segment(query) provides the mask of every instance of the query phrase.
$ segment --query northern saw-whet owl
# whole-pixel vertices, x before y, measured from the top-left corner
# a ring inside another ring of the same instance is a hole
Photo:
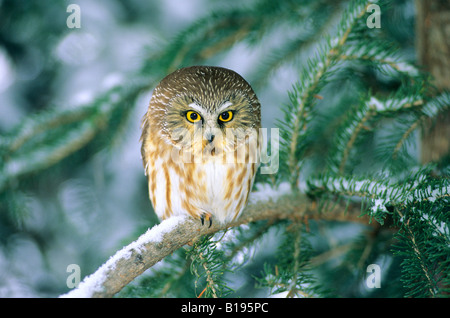
[[[236,219],[245,207],[251,190],[259,163],[261,143],[260,139],[261,115],[260,104],[251,86],[238,74],[231,70],[219,67],[201,66],[193,66],[180,69],[166,76],[155,88],[147,111],[142,121],[141,154],[148,182],[149,197],[156,213],[161,220],[176,215],[189,215],[204,222],[226,224]]]

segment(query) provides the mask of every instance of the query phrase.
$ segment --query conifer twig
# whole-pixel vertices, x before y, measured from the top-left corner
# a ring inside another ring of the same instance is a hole
[[[212,294],[213,298],[218,298],[216,290],[214,286],[215,285],[214,280],[212,277],[211,270],[208,268],[207,263],[202,253],[201,254],[200,252],[199,257],[202,261],[202,265],[204,269],[206,274],[207,286],[205,289],[206,290],[208,286],[210,287]]]
[[[421,270],[422,270],[427,280],[429,286],[428,291],[432,297],[435,297],[435,292],[432,287],[433,283],[426,265],[425,265],[423,260],[424,258],[416,242],[415,233],[411,229],[409,225],[410,220],[408,219],[409,220],[404,220],[403,224],[404,224],[407,231],[410,242],[415,255],[419,262]],[[400,212],[402,211],[397,211],[398,215],[402,218],[404,219],[404,215]]]
[[[191,218],[174,218],[166,220],[143,235],[136,241],[123,248],[113,256],[93,274],[85,278],[78,287],[61,297],[93,297],[100,298],[113,296],[129,283],[149,268],[169,255],[182,246],[196,241],[205,235],[214,233],[228,228],[215,223],[210,227],[202,226],[200,222]],[[297,220],[305,217],[312,219],[347,221],[368,223],[367,216],[360,216],[360,207],[356,205],[348,207],[346,214],[341,212],[345,210],[343,206],[334,206],[331,210],[318,212],[317,205],[311,204],[306,195],[298,194],[287,194],[274,201],[257,202],[249,205],[239,219],[228,225],[229,228],[260,220],[273,220],[293,218]]]
[[[295,88],[296,100],[297,105],[294,111],[294,121],[292,127],[292,134],[289,141],[288,158],[287,162],[290,172],[293,176],[290,181],[294,186],[299,178],[300,168],[298,164],[300,159],[296,154],[299,141],[302,131],[306,130],[307,120],[314,101],[313,97],[317,94],[321,84],[331,68],[334,66],[339,59],[339,55],[347,41],[349,36],[357,22],[366,12],[368,2],[364,3],[362,2],[356,5],[343,15],[339,26],[340,28],[336,39],[328,40],[323,49],[323,54],[314,60],[310,61],[310,67],[300,80],[300,84]]]
[[[292,270],[293,276],[291,280],[291,283],[288,289],[289,291],[287,295],[287,297],[291,298],[295,296],[298,291],[297,284],[297,279],[300,268],[300,263],[299,258],[301,251],[301,243],[302,235],[301,231],[297,230],[296,232],[295,230],[294,250],[293,257],[294,263],[292,267]]]

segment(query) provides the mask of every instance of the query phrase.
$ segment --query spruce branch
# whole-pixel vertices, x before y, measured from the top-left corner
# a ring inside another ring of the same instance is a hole
[[[354,41],[346,45],[339,54],[335,57],[343,61],[358,61],[369,62],[380,67],[387,66],[399,73],[411,77],[416,77],[420,75],[418,68],[411,63],[403,59],[398,53],[397,48],[390,43],[383,42],[377,39],[372,38],[367,40]],[[392,72],[388,72],[388,74],[392,74]]]
[[[287,298],[300,297],[312,297],[316,296],[319,289],[313,277],[307,270],[311,269],[310,262],[312,249],[310,244],[306,237],[307,235],[306,225],[304,221],[300,219],[294,219],[285,229],[284,238],[283,242],[279,248],[277,254],[277,263],[273,266],[266,264],[263,277],[258,279],[261,286],[269,287],[272,294],[283,293]]]
[[[201,237],[225,230],[230,227],[236,227],[240,225],[262,220],[300,219],[304,218],[330,220],[350,221],[367,223],[367,216],[360,217],[360,209],[358,205],[351,205],[345,214],[343,206],[336,206],[329,210],[318,213],[317,205],[311,204],[309,200],[305,195],[293,194],[284,194],[277,199],[271,200],[261,200],[248,205],[240,218],[227,226],[222,226],[213,222],[211,227],[202,226],[200,221],[187,217],[172,217],[151,229],[136,241],[123,248],[114,255],[93,274],[85,278],[78,287],[61,297],[111,297],[143,272],[183,246],[198,241]]]
[[[244,249],[251,246],[266,233],[267,233],[270,228],[274,225],[274,221],[265,221],[264,223],[258,226],[254,232],[252,232],[250,236],[245,236],[244,233],[249,231],[243,229],[240,227],[234,229],[240,232],[236,235],[238,235],[238,241],[234,244],[231,243],[225,244],[228,251],[227,255],[229,259],[233,259],[236,255]]]
[[[338,27],[338,33],[332,40],[329,36],[324,44],[318,49],[318,54],[312,59],[308,61],[308,65],[300,75],[300,78],[290,95],[291,103],[285,112],[286,116],[284,124],[290,129],[290,134],[284,136],[286,140],[286,144],[289,148],[284,150],[287,154],[287,163],[291,176],[291,183],[294,187],[297,182],[300,171],[299,164],[300,160],[299,147],[311,117],[311,112],[314,105],[315,99],[322,87],[324,86],[332,68],[338,61],[337,55],[341,52],[348,39],[350,34],[360,18],[366,13],[366,9],[370,2],[366,1],[354,1],[344,13]]]
[[[431,215],[436,215],[436,210],[432,208],[432,204],[426,203],[424,204],[417,204],[412,210],[400,209],[397,211],[400,230],[396,235],[398,240],[395,253],[400,256],[404,257],[402,264],[404,274],[402,279],[409,290],[405,296],[425,297],[436,297],[444,294],[446,281],[448,278],[448,265],[449,261],[448,246],[449,235],[448,230],[448,215],[445,219],[446,223],[441,224],[442,229],[436,231],[440,232],[447,226],[447,233],[439,233],[442,235],[434,235],[436,232],[434,221],[430,222]]]
[[[302,232],[300,228],[296,229],[295,228],[294,237],[294,242],[292,259],[294,260],[291,271],[289,272],[293,273],[293,277],[292,278],[291,283],[288,289],[289,291],[287,295],[287,297],[291,298],[294,297],[299,290],[298,285],[298,276],[301,272],[301,266],[303,265],[300,260],[301,249],[302,237]]]
[[[142,89],[151,88],[157,79],[180,67],[196,64],[215,63],[220,54],[239,42],[253,45],[268,44],[270,48],[261,50],[265,57],[255,73],[261,84],[274,69],[303,56],[302,50],[325,32],[335,20],[329,16],[342,15],[335,33],[320,41],[314,57],[308,61],[289,93],[289,104],[283,107],[284,119],[281,123],[280,174],[266,176],[273,184],[288,181],[292,192],[282,191],[275,195],[262,191],[251,202],[239,219],[225,227],[218,224],[208,227],[189,217],[173,217],[162,222],[116,253],[75,289],[62,297],[112,297],[145,271],[161,261],[168,265],[153,268],[155,275],[149,278],[152,296],[180,296],[179,286],[189,279],[189,268],[197,278],[196,283],[207,284],[200,296],[220,297],[226,295],[227,287],[221,279],[222,273],[231,267],[237,253],[243,253],[275,225],[279,231],[285,230],[285,239],[276,251],[281,257],[274,267],[266,266],[266,276],[261,280],[273,290],[285,292],[287,296],[314,296],[307,286],[314,283],[308,273],[311,264],[319,265],[331,258],[346,258],[360,269],[367,263],[387,256],[380,249],[379,235],[357,240],[352,232],[351,242],[310,258],[305,230],[309,219],[368,223],[378,232],[383,222],[396,222],[390,231],[397,231],[393,253],[401,258],[402,281],[409,290],[406,295],[437,297],[446,293],[450,284],[450,257],[448,252],[450,244],[449,209],[450,200],[449,155],[441,159],[442,169],[433,166],[419,167],[409,146],[418,128],[429,129],[424,124],[433,121],[450,107],[450,95],[447,91],[433,98],[434,92],[417,67],[404,58],[391,44],[379,40],[380,36],[390,36],[386,30],[368,29],[364,16],[369,4],[377,1],[353,0],[342,14],[335,2],[321,0],[293,1],[256,0],[251,6],[224,7],[191,24],[163,49],[147,59],[147,63],[138,72],[146,78],[146,83],[133,85],[129,91],[115,87],[83,107],[62,110],[57,108],[29,117],[10,134],[0,137],[0,194],[7,202],[25,206],[22,192],[14,193],[10,187],[15,180],[58,164],[85,147],[111,144],[110,140],[102,142],[102,135],[109,139],[114,134],[132,108],[128,106]],[[229,244],[220,246],[208,239],[215,233],[241,231]],[[264,41],[267,35],[279,36],[285,26],[297,33],[294,40],[289,40],[290,34],[276,39],[277,45]],[[304,172],[310,174],[306,189],[299,187],[299,175]],[[316,176],[311,164],[316,167],[331,166],[327,174]],[[376,95],[371,92],[360,94],[375,83]],[[395,271],[396,265],[388,264],[385,272]],[[373,171],[384,164],[384,170],[376,175]],[[359,177],[347,172],[358,173],[364,169],[364,175]],[[349,171],[359,159],[364,163]],[[372,144],[359,142],[368,136]],[[353,280],[351,276],[341,280],[347,284]],[[180,261],[172,256],[183,254]],[[329,229],[337,230],[333,221]],[[395,93],[385,97],[386,90]],[[321,156],[327,160],[313,161]],[[385,77],[378,81],[380,72]]]
[[[296,24],[299,33],[293,40],[289,40],[272,50],[256,69],[253,76],[250,77],[253,87],[259,88],[268,80],[273,73],[283,65],[291,63],[302,55],[306,49],[315,44],[317,39],[322,37],[333,27],[336,19],[342,15],[342,10],[334,7],[329,11],[325,6],[329,3],[318,1],[314,1],[309,6],[310,10],[302,10],[302,16]],[[322,23],[314,28],[310,28],[310,21],[307,19],[309,14],[316,14],[320,12],[321,18],[315,23]]]
[[[369,94],[356,105],[353,110],[349,112],[336,133],[329,161],[330,169],[335,172],[343,175],[352,149],[353,149],[357,140],[362,137],[365,132],[372,131],[375,123],[380,123],[383,119],[394,117],[397,122],[402,114],[408,114],[417,116],[427,104],[426,98],[423,94],[427,83],[423,81],[419,81],[413,85],[404,85],[390,96],[384,99],[380,99]],[[381,146],[386,150],[382,154],[394,159],[404,142],[417,127],[426,119],[426,115],[422,112],[422,116],[418,117],[416,122],[411,125],[396,142],[396,144],[389,147],[392,136],[385,138]],[[395,136],[399,133],[399,129],[394,129]],[[437,100],[442,102],[445,97]],[[433,105],[436,103],[443,104],[435,101]]]
[[[105,92],[89,104],[71,109],[59,109],[55,108],[29,117],[20,124],[13,133],[2,137],[0,141],[0,191],[13,181],[19,178],[51,167],[84,147],[102,133],[110,131],[112,135],[119,130],[113,121],[124,122],[131,109],[130,104],[143,89],[147,87],[148,83],[138,83],[130,87],[126,86],[121,87],[117,86]]]
[[[233,47],[236,43],[245,41],[251,44],[262,37],[274,28],[280,26],[280,21],[285,24],[294,22],[298,23],[299,18],[307,17],[306,13],[299,13],[304,4],[281,1],[277,2],[263,0],[252,7],[224,8],[212,12],[196,21],[176,36],[165,49],[150,58],[148,63],[143,68],[145,74],[158,70],[162,73],[169,73],[181,67],[203,62]],[[318,1],[315,6],[319,6],[323,2]],[[159,63],[154,63],[155,59]]]
[[[423,120],[419,119],[418,119],[404,132],[399,140],[395,146],[393,151],[392,152],[392,157],[394,160],[398,158],[398,153],[399,155],[400,150],[405,143],[414,131],[418,128],[420,123]]]
[[[350,127],[344,126],[345,127],[340,134],[338,132],[335,145],[339,146],[343,146],[341,152],[343,157],[340,159],[338,171],[342,175],[344,172],[345,166],[347,162],[351,150],[355,143],[357,138],[360,134],[360,132],[367,128],[366,124],[375,113],[366,103],[363,103],[363,107],[362,107],[351,116],[349,121]],[[344,145],[343,143],[344,139],[348,141]],[[332,164],[331,167],[335,167]]]
[[[230,292],[230,288],[222,281],[225,268],[225,262],[223,259],[224,252],[217,249],[216,241],[214,241],[211,236],[206,236],[195,243],[193,247],[188,254],[191,260],[191,272],[195,274],[196,278],[195,285],[197,287],[201,277],[204,276],[206,281],[206,286],[203,290],[197,297],[211,297],[215,298],[224,297]],[[200,266],[203,273],[198,270]]]
[[[448,179],[444,178],[435,180],[431,180],[427,175],[427,168],[407,177],[396,180],[395,175],[386,181],[382,179],[378,180],[370,178],[366,179],[362,179],[354,177],[342,177],[331,175],[325,175],[319,178],[308,180],[309,194],[318,197],[325,196],[325,199],[332,197],[338,196],[355,201],[366,200],[371,202],[371,208],[361,212],[375,218],[382,225],[386,216],[389,212],[388,207],[395,210],[409,208],[417,204],[425,202],[446,201],[450,196],[450,184]]]
[[[76,128],[64,135],[63,134],[64,140],[59,141],[49,146],[42,146],[32,150],[23,155],[15,156],[11,159],[7,160],[2,167],[0,182],[0,191],[12,180],[27,174],[47,168],[53,165],[69,155],[77,151],[87,143],[93,139],[97,131],[95,127],[98,122],[94,120],[94,123],[86,122],[82,122],[79,127]]]

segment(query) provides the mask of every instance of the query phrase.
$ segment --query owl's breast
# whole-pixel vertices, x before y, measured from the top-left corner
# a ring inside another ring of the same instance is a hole
[[[194,186],[197,190],[193,200],[200,210],[207,213],[211,213],[219,222],[227,222],[231,221],[237,217],[244,207],[248,199],[248,196],[252,186],[255,172],[255,164],[247,164],[229,163],[223,164],[210,162],[212,163],[196,164],[196,171],[201,178],[198,179],[198,184]]]
[[[257,165],[256,163],[226,163],[222,161],[185,162],[181,160],[175,160],[170,151],[164,150],[160,147],[147,147],[147,153],[151,159],[146,167],[149,186],[149,195],[155,211],[159,218],[164,219],[174,215],[190,215],[197,218],[206,213],[212,215],[213,219],[220,223],[226,223],[232,221],[240,214],[248,200],[248,196],[252,186]]]

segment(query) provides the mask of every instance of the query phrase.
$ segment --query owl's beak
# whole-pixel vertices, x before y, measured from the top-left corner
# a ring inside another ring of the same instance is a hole
[[[209,144],[213,143],[214,140],[216,136],[220,133],[216,128],[209,125],[206,125],[206,127],[203,133],[203,137]]]
[[[210,133],[206,135],[206,138],[209,143],[212,143],[215,137],[216,136],[212,133]]]
[[[222,138],[221,131],[218,129],[214,127],[207,127],[203,134],[203,143],[202,141],[203,149],[203,155],[207,158],[211,158],[211,156],[215,157],[220,154],[222,153],[221,142]]]

